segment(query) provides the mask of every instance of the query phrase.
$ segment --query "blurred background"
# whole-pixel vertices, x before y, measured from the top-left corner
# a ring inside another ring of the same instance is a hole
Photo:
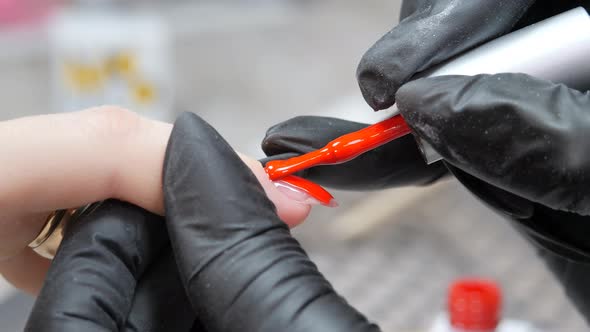
[[[236,149],[256,157],[262,156],[259,144],[267,127],[297,115],[326,115],[373,123],[386,115],[373,113],[362,100],[355,79],[356,65],[366,49],[397,22],[401,0],[230,0],[192,1],[90,0],[84,1],[0,0],[0,120],[35,114],[70,111],[104,103],[120,104],[144,115],[171,122],[179,111],[194,111],[210,122]],[[546,331],[582,331],[587,329],[532,249],[507,223],[484,207],[452,179],[427,188],[408,188],[371,193],[334,192],[341,206],[337,209],[315,208],[308,222],[294,231],[320,269],[346,299],[387,331],[427,331],[438,314],[444,312],[447,287],[456,277],[477,276],[495,279],[501,286],[505,297],[504,317],[529,321]],[[0,332],[21,331],[33,301],[0,280]]]

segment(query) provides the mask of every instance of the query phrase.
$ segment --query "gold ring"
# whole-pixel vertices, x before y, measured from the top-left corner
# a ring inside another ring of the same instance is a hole
[[[99,206],[101,202],[98,202],[78,208],[65,210],[57,210],[53,212],[48,216],[44,226],[38,235],[28,246],[39,255],[49,259],[53,259],[63,239],[65,229],[70,224],[91,213]]]

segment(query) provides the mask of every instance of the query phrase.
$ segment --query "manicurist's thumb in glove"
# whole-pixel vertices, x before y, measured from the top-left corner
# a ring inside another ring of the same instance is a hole
[[[590,94],[521,74],[498,74],[500,75],[453,76],[419,79],[401,87],[396,96],[399,109],[415,134],[429,142],[443,157],[452,173],[471,191],[501,214],[511,217],[516,227],[535,243],[549,268],[559,279],[569,297],[586,319],[590,322],[590,288],[587,283],[587,277],[590,273],[590,243],[587,236],[590,232],[590,153]]]
[[[584,215],[590,215],[590,116],[590,95],[567,87],[521,74],[498,74],[500,75],[452,76],[424,79],[408,83],[399,90],[397,96],[400,111],[416,135],[424,138],[439,152],[448,163],[482,180],[533,202],[541,204],[552,209]]]
[[[164,173],[164,190],[167,225],[173,251],[176,258],[181,279],[193,308],[204,328],[208,331],[376,331],[377,327],[371,324],[334,291],[330,284],[318,271],[299,244],[291,235],[288,226],[278,218],[275,208],[252,173],[217,132],[195,114],[185,114],[178,119],[173,129],[165,158]]]

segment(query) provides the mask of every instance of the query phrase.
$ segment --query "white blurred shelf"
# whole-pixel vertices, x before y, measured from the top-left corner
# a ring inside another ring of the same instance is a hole
[[[17,28],[9,30],[0,30],[0,61],[20,61],[35,57],[44,56],[46,55],[47,45],[47,40],[46,31],[42,25],[34,28]]]
[[[236,31],[236,30],[266,28],[274,26],[287,24],[293,17],[293,8],[290,1],[262,2],[258,1],[253,4],[249,1],[232,4],[224,3],[211,3],[207,2],[201,3],[183,2],[164,5],[158,4],[146,9],[158,12],[166,19],[176,40],[183,40],[195,35],[206,33]],[[43,57],[47,55],[48,40],[46,24],[30,28],[19,28],[0,30],[0,61],[20,61],[30,58]]]

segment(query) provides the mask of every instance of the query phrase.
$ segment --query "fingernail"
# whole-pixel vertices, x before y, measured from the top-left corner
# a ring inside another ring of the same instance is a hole
[[[290,199],[303,204],[316,205],[321,204],[320,201],[311,196],[305,192],[283,181],[275,181],[274,184],[278,190],[278,191],[282,193]]]
[[[313,205],[322,205],[330,207],[337,207],[338,203],[333,199],[329,202],[325,204],[320,201],[299,188],[296,187],[284,181],[279,181],[273,182],[279,191],[292,200],[298,202],[302,204]]]

